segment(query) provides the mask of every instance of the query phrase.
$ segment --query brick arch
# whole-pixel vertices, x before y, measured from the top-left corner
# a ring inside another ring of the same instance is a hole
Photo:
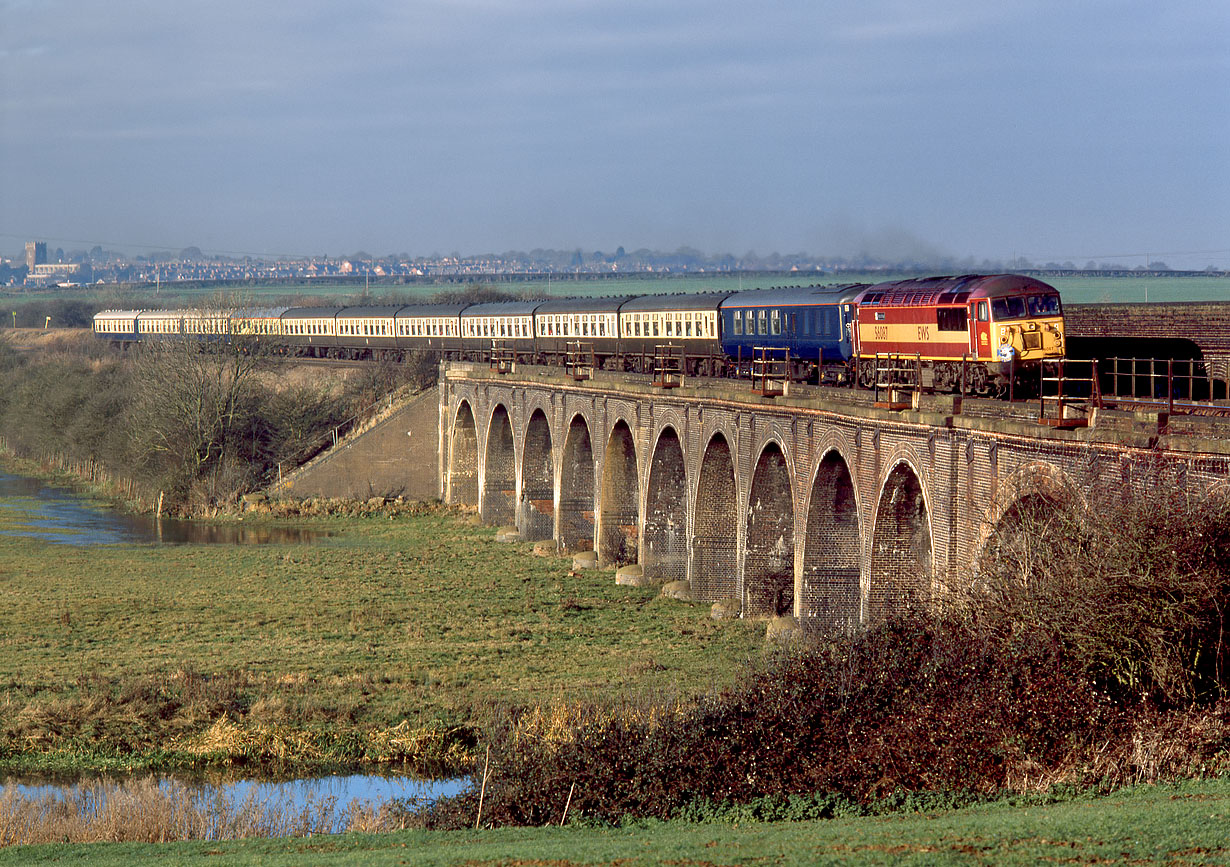
[[[486,452],[482,473],[483,481],[480,512],[482,519],[489,524],[509,524],[515,520],[517,464],[511,418],[505,405],[499,402],[492,410],[486,437]]]
[[[803,542],[803,571],[799,609],[802,616],[823,630],[848,631],[857,626],[861,618],[861,585],[862,539],[858,490],[848,460],[839,448],[831,446],[823,450],[816,466],[806,504],[806,530]]]
[[[554,538],[555,498],[555,459],[551,430],[547,415],[541,408],[534,408],[526,425],[522,440],[520,482],[520,498],[518,506],[517,524],[522,538],[529,542]]]
[[[582,413],[578,412],[571,417],[566,434],[561,458],[558,539],[563,550],[584,550],[593,545],[595,518],[595,485],[594,454],[588,421]]]
[[[1018,467],[1001,484],[987,516],[979,529],[979,539],[971,564],[975,576],[985,580],[993,576],[1010,580],[1026,580],[1032,559],[1044,555],[1054,534],[1063,534],[1071,520],[1083,513],[1087,503],[1065,472],[1050,463],[1035,461]]]
[[[793,472],[786,452],[778,438],[769,438],[758,451],[748,495],[744,561],[744,594],[743,609],[746,616],[769,616],[791,613],[794,609],[794,519]]]
[[[604,450],[597,551],[601,565],[622,565],[637,562],[640,519],[639,499],[640,488],[635,439],[630,426],[626,420],[618,418],[613,425]]]
[[[686,459],[682,439],[674,426],[668,424],[661,427],[655,440],[648,472],[643,525],[642,556],[641,561],[645,576],[665,581],[682,580],[687,577],[688,543],[687,522],[689,509]]]
[[[707,439],[695,487],[691,560],[691,584],[696,597],[704,602],[738,598],[738,492],[735,457],[726,431],[714,430]]]
[[[983,539],[1021,499],[1032,496],[1058,502],[1069,502],[1084,509],[1085,500],[1066,472],[1054,465],[1043,461],[1032,461],[1018,467],[1001,481],[983,528]]]
[[[875,620],[900,610],[912,602],[925,604],[930,601],[934,559],[931,515],[924,480],[915,463],[904,457],[891,462],[880,486],[872,530],[869,581],[865,607],[867,620]]]
[[[479,502],[479,472],[477,426],[472,408],[468,400],[462,399],[458,403],[455,411],[450,439],[448,500],[451,504],[477,506]]]

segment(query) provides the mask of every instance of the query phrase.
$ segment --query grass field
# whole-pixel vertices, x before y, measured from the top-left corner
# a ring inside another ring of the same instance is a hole
[[[710,291],[727,292],[774,286],[867,282],[872,283],[901,278],[905,275],[875,272],[829,275],[806,273],[746,274],[641,275],[598,279],[559,279],[489,284],[507,293],[537,297],[632,295]],[[36,297],[86,299],[104,306],[170,308],[214,303],[220,295],[250,305],[299,303],[300,299],[319,299],[323,304],[358,304],[364,286],[352,283],[324,284],[283,284],[189,287],[170,284],[155,288],[86,287],[69,293],[0,294],[19,303]],[[1067,304],[1121,302],[1208,301],[1230,301],[1230,279],[1221,275],[1180,277],[1149,274],[1138,277],[1066,276],[1045,279],[1060,290]],[[414,303],[442,292],[464,291],[467,284],[373,284],[369,289],[370,302]]]
[[[1205,865],[1230,863],[1230,780],[1222,779],[1143,787],[1049,804],[1016,800],[939,813],[764,824],[635,823],[619,828],[562,827],[448,832],[400,832],[378,835],[349,834],[336,837],[162,844],[53,845],[0,849],[0,864],[45,864],[87,862],[93,865],[126,865],[142,859],[165,865],[231,864],[292,865],[551,865],[806,865],[1125,864]]]
[[[276,761],[285,771],[333,761],[405,758],[390,742],[392,727],[461,726],[481,720],[499,704],[524,705],[622,692],[700,690],[726,682],[762,645],[764,624],[712,621],[706,607],[664,599],[653,589],[615,586],[611,571],[570,574],[571,559],[534,557],[528,544],[496,543],[493,529],[471,525],[466,516],[433,510],[419,514],[374,518],[321,518],[303,523],[337,534],[314,544],[235,546],[115,546],[83,550],[4,534],[22,514],[0,511],[0,586],[8,603],[0,608],[0,703],[4,708],[0,769],[165,767],[199,762]]]

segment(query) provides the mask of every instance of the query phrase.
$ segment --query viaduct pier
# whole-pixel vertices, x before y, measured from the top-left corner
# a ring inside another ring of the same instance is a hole
[[[603,567],[638,563],[647,579],[689,581],[696,598],[733,605],[745,617],[793,614],[807,627],[843,629],[876,616],[910,598],[931,599],[969,580],[981,551],[996,534],[1011,532],[1023,511],[1072,504],[1093,510],[1161,480],[1200,495],[1230,495],[1230,428],[1225,420],[1092,409],[1087,426],[1062,429],[1039,424],[1036,407],[921,393],[906,408],[876,408],[868,393],[792,385],[786,395],[766,398],[743,381],[687,380],[674,389],[656,386],[649,377],[598,371],[581,381],[554,369],[521,366],[502,374],[482,365],[449,362],[440,368],[438,422],[440,495],[447,503],[475,505],[486,523],[517,526],[522,540],[554,540],[564,552],[594,548]]]

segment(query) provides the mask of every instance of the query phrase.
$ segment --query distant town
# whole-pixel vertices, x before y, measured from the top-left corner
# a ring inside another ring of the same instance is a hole
[[[708,254],[686,246],[671,252],[640,249],[629,252],[620,246],[614,252],[540,249],[468,256],[457,254],[412,257],[407,254],[375,256],[360,251],[351,255],[291,258],[209,255],[196,247],[131,256],[96,246],[89,250],[50,249],[45,241],[29,241],[22,256],[0,257],[0,285],[14,289],[69,289],[90,284],[151,284],[197,282],[296,283],[366,279],[383,282],[445,282],[479,280],[549,279],[553,277],[761,272],[841,273],[877,271],[947,273],[1014,271],[1129,273],[1172,271],[1164,262],[1153,260],[1133,267],[1113,262],[1033,262],[1023,259],[1004,262],[967,258],[921,262],[889,261],[872,256],[821,257],[804,254]],[[1222,273],[1211,266],[1203,272],[1186,273]]]

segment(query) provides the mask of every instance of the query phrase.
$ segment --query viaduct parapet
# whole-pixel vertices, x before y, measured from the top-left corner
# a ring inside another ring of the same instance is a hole
[[[439,411],[441,496],[449,503],[474,505],[488,524],[516,526],[524,540],[554,540],[564,551],[593,548],[603,566],[637,563],[649,579],[689,581],[697,599],[734,604],[743,616],[795,615],[807,626],[846,629],[912,597],[929,600],[968,580],[986,542],[1028,507],[1069,502],[1096,509],[1162,477],[1182,488],[1208,493],[1226,489],[1230,475],[1230,433],[1224,421],[1096,411],[1089,427],[1067,430],[1043,426],[1021,406],[921,395],[910,410],[894,411],[856,402],[862,394],[793,386],[787,397],[757,396],[746,382],[691,380],[674,389],[656,387],[644,376],[600,373],[579,382],[556,371],[526,366],[502,375],[477,365],[446,364],[441,370]]]

